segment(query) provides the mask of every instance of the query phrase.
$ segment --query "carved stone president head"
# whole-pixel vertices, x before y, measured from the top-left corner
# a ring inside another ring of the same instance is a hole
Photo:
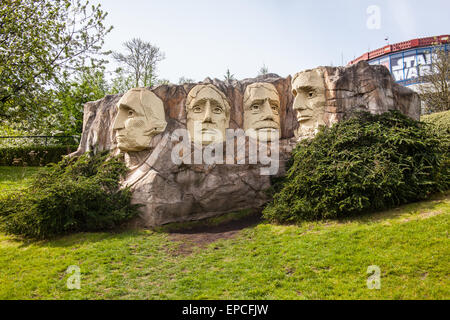
[[[295,74],[292,80],[292,91],[294,98],[293,108],[297,113],[297,119],[299,123],[298,131],[295,134],[297,138],[302,137],[310,137],[314,136],[320,126],[325,125],[324,118],[325,108],[326,104],[325,85],[323,72],[319,69],[314,69],[301,72]]]
[[[273,84],[260,82],[258,83],[254,83],[248,86],[247,87],[244,94],[244,130],[248,133],[251,129],[255,131],[257,136],[261,136],[262,132],[266,134],[269,141],[271,137],[269,132],[276,130],[280,131],[280,100],[278,92]]]
[[[135,151],[141,151],[149,148],[152,137],[164,131],[167,125],[163,103],[154,93],[147,89],[143,88],[134,88],[125,93],[119,101],[117,105],[118,109],[117,115],[114,121],[113,128],[119,149],[124,152]]]
[[[225,130],[229,127],[230,117],[230,105],[227,98],[223,92],[213,85],[209,84],[205,85],[196,85],[189,93],[186,101],[187,123],[187,128],[192,142],[205,145],[212,143],[217,143],[225,140]]]

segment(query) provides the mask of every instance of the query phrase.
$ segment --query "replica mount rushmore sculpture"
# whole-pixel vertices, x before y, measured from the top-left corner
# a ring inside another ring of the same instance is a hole
[[[91,151],[110,150],[114,155],[121,154],[130,170],[122,185],[130,187],[133,193],[133,202],[142,204],[142,213],[136,221],[145,226],[153,226],[173,222],[195,220],[249,208],[259,208],[269,200],[265,191],[271,186],[271,177],[284,174],[286,163],[298,140],[313,137],[321,126],[330,126],[351,116],[354,112],[363,110],[375,113],[397,110],[417,120],[420,116],[420,100],[416,93],[395,83],[387,69],[382,66],[371,66],[364,62],[346,67],[321,67],[300,72],[291,77],[284,78],[270,74],[251,79],[227,81],[206,79],[199,84],[163,85],[152,88],[135,88],[122,95],[107,96],[103,99],[85,104],[83,131],[79,148],[72,156]]]

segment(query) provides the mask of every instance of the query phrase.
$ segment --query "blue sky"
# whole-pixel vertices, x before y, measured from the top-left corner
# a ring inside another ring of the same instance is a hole
[[[386,35],[392,43],[423,37],[450,33],[450,0],[387,0],[383,1],[347,0],[321,0],[311,1],[289,0],[209,0],[108,0],[98,1],[109,14],[106,22],[115,27],[106,39],[105,50],[122,51],[122,43],[134,37],[138,37],[159,47],[166,53],[166,59],[159,64],[158,76],[176,83],[181,76],[200,81],[207,77],[223,78],[227,67],[239,79],[255,76],[264,63],[271,72],[284,76],[321,65],[341,65],[343,56],[344,64],[367,51],[376,49],[385,45]],[[366,9],[374,4],[380,9],[380,29],[368,29],[367,22],[370,17]]]

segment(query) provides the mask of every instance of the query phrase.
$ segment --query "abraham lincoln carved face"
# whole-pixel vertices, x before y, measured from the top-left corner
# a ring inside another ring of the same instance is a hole
[[[294,75],[292,82],[292,92],[295,98],[294,99],[293,107],[297,114],[297,119],[299,123],[298,131],[295,133],[297,138],[312,137],[317,133],[319,126],[326,124],[323,119],[324,115],[326,102],[324,78],[322,72],[318,69],[314,69],[301,72]]]

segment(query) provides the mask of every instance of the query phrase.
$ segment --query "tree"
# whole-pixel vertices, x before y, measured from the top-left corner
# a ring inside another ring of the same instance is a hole
[[[48,90],[57,86],[63,73],[74,74],[88,65],[96,66],[106,63],[102,56],[108,53],[101,51],[105,36],[113,29],[104,25],[104,21],[107,13],[102,10],[100,5],[89,6],[89,0],[2,0],[0,4],[0,117],[11,122],[17,122],[30,117],[39,116],[41,109],[48,105]]]
[[[423,75],[422,78],[423,83],[419,87],[419,94],[425,106],[425,112],[430,113],[450,110],[450,93],[449,89],[450,73],[450,57],[449,52],[442,48],[439,48],[434,50],[432,58],[432,62],[430,70]]]
[[[226,74],[224,76],[225,81],[229,82],[230,81],[235,79],[234,76],[234,74],[231,74],[230,70],[228,69],[227,68]]]
[[[115,76],[111,81],[111,86],[109,92],[109,94],[113,94],[124,93],[128,91],[130,89],[134,87],[134,80],[133,76],[124,71],[122,68],[119,68],[115,70]]]
[[[85,68],[82,72],[78,74],[72,79],[69,75],[65,75],[65,81],[60,83],[53,93],[52,103],[49,109],[50,111],[46,118],[41,121],[44,127],[40,131],[45,133],[45,129],[49,130],[48,134],[76,135],[80,136],[82,132],[84,104],[90,101],[94,101],[102,98],[109,92],[108,84],[105,78],[104,70],[99,68]]]
[[[178,81],[179,86],[180,85],[192,83],[195,83],[195,80],[182,76],[184,77],[180,77]]]
[[[170,84],[170,81],[167,79],[157,79],[156,81],[156,85],[166,85]]]
[[[113,54],[114,59],[120,63],[125,67],[125,71],[130,75],[132,75],[135,87],[145,87],[154,85],[157,76],[156,71],[157,63],[163,60],[165,57],[164,53],[157,47],[152,45],[150,42],[146,42],[138,38],[131,39],[133,40],[128,41],[123,44],[126,50],[126,54],[115,52]]]
[[[9,133],[3,135],[38,135],[42,134],[49,135],[64,135],[71,136],[75,135],[80,136],[82,131],[84,104],[89,101],[97,100],[105,96],[109,91],[109,86],[107,81],[106,81],[103,68],[87,68],[73,75],[66,73],[62,74],[57,85],[46,90],[45,95],[39,102],[39,106],[38,111],[33,110],[29,110],[27,117],[18,122],[12,122],[7,119],[1,122],[0,132]]]
[[[260,69],[258,74],[259,76],[268,74],[269,72],[268,67],[264,64]]]

